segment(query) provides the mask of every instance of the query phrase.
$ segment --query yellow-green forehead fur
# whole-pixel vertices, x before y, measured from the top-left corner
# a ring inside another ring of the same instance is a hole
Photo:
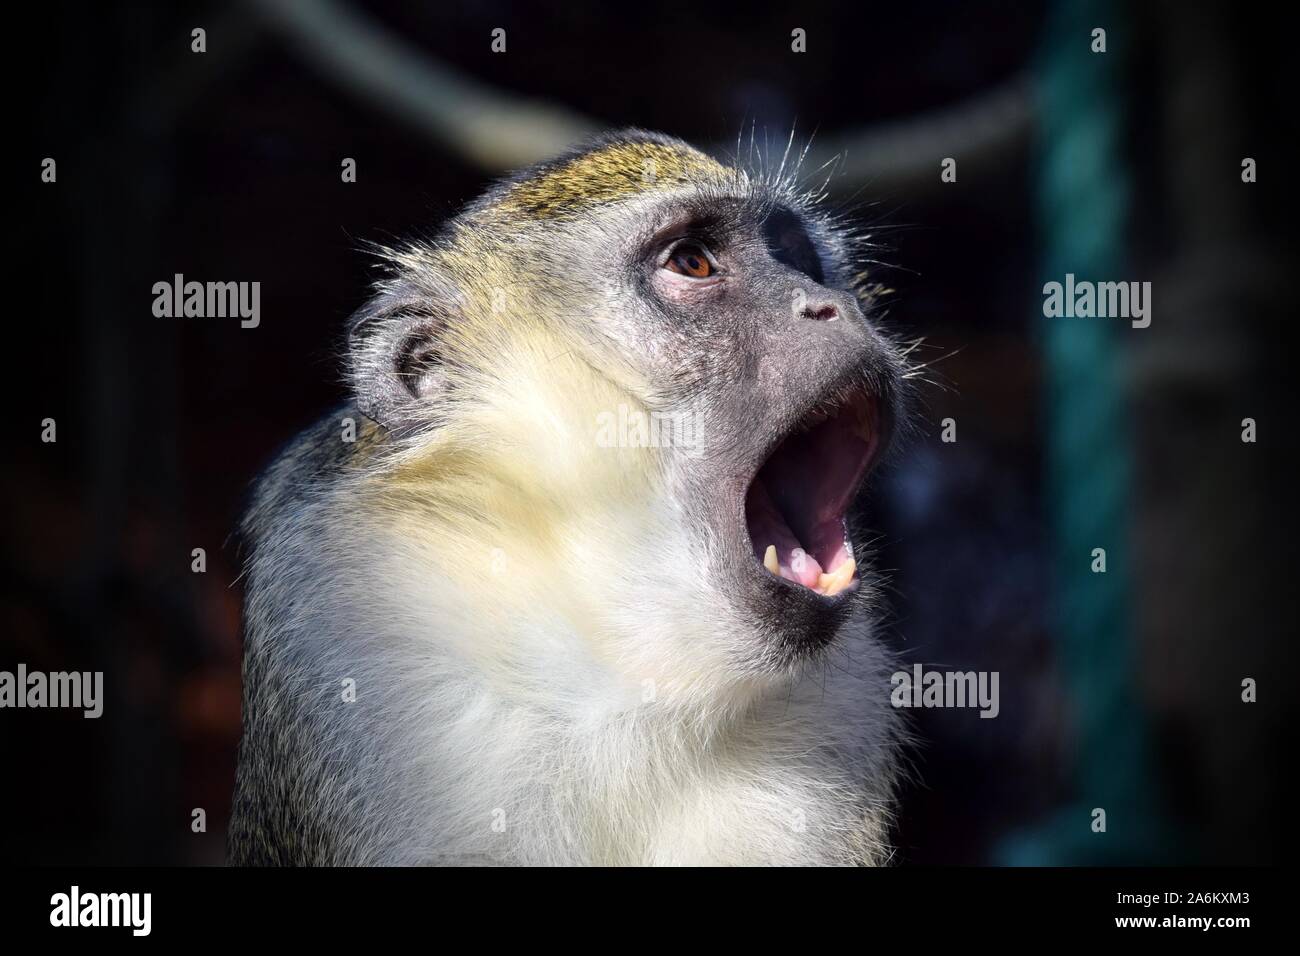
[[[643,192],[710,182],[723,183],[734,180],[734,173],[707,155],[687,146],[652,142],[622,142],[585,153],[512,186],[497,208],[508,214],[523,214],[537,218],[551,218],[571,214],[591,205],[628,198]]]

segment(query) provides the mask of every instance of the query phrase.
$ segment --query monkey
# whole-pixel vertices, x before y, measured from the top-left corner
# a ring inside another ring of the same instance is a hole
[[[720,160],[673,137],[634,129],[606,134],[496,183],[428,238],[377,250],[384,267],[370,300],[348,320],[344,358],[348,403],[302,434],[264,472],[242,522],[244,597],[243,725],[227,848],[232,865],[879,865],[891,861],[891,821],[906,733],[889,701],[890,655],[878,633],[882,588],[850,511],[905,415],[905,353],[881,327],[876,290],[860,271],[865,242],[791,172]]]

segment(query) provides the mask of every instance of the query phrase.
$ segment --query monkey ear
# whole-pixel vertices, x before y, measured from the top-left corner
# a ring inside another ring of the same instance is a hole
[[[440,339],[452,316],[454,305],[451,297],[432,298],[408,288],[397,288],[378,295],[349,319],[348,346],[348,374],[360,411],[390,431],[412,428],[436,418],[436,402],[447,389],[446,371],[440,353]]]

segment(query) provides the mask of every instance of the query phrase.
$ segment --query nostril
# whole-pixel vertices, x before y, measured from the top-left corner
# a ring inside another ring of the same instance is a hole
[[[836,320],[840,317],[838,308],[832,304],[826,304],[819,306],[808,305],[801,311],[801,317],[819,321],[832,321]]]

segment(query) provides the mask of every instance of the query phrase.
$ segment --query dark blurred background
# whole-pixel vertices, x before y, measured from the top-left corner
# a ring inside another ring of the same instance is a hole
[[[888,640],[910,664],[1000,672],[1001,715],[988,721],[971,710],[914,711],[917,744],[899,814],[898,863],[1250,863],[1281,859],[1283,764],[1293,751],[1286,726],[1292,535],[1291,248],[1292,34],[1262,12],[1231,3],[827,3],[639,9],[600,4],[276,2],[184,5],[39,4],[8,12],[6,84],[19,119],[3,158],[19,212],[9,231],[8,409],[0,669],[105,671],[104,717],[54,710],[0,711],[7,860],[77,863],[220,863],[239,731],[240,588],[232,530],[249,483],[282,443],[343,397],[336,354],[344,318],[363,301],[374,268],[361,246],[426,232],[508,168],[544,157],[587,132],[635,124],[723,152],[813,140],[808,170],[840,154],[830,194],[881,243],[876,279],[894,290],[885,322],[928,363],[913,438],[877,481],[866,505],[892,585]],[[1044,318],[1042,284],[1065,275],[1153,283],[1153,322]],[[261,281],[261,327],[241,330],[237,319],[155,319],[151,286],[177,273],[199,280]],[[1107,574],[1091,573],[1091,548],[1107,548]],[[1107,809],[1107,833],[1090,832],[1092,807]],[[1259,702],[1241,702],[1242,679],[1259,681]],[[1242,158],[1258,161],[1258,183],[1241,182]],[[57,420],[57,444],[39,441],[44,418]],[[1107,30],[1107,53],[1091,53],[1093,27]],[[43,158],[57,160],[57,183],[40,182]],[[940,182],[943,158],[957,159],[957,182]],[[194,547],[207,549],[207,573],[191,573]],[[1244,417],[1257,420],[1258,442],[1240,441]],[[340,181],[343,158],[357,160],[357,182]],[[206,809],[207,832],[191,832],[192,809]],[[955,419],[958,441],[940,441],[942,419]],[[206,30],[206,53],[190,52],[194,27]],[[807,53],[791,52],[793,29],[806,30]],[[506,30],[506,52],[491,52],[496,27]]]

